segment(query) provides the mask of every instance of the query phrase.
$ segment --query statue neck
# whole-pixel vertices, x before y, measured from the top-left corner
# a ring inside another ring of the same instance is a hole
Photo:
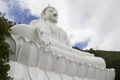
[[[48,21],[44,21],[50,25],[56,25],[58,23],[55,23],[51,21],[50,21],[46,20]]]

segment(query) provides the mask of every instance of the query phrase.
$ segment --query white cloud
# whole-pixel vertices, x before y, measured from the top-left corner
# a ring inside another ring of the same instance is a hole
[[[120,33],[119,28],[118,30],[114,30],[106,37],[108,38],[105,38],[104,42],[101,44],[100,49],[103,49],[107,47],[109,50],[120,50],[120,44],[119,46],[120,40],[120,36],[119,35]]]
[[[50,4],[58,10],[59,14],[59,19],[58,26],[62,27],[65,31],[66,30],[69,36],[72,43],[73,44],[76,42],[83,41],[87,39],[89,39],[89,42],[87,48],[101,49],[108,50],[120,50],[120,46],[119,44],[120,38],[119,34],[120,34],[120,13],[120,1],[118,0],[73,0],[75,1],[71,0],[19,0],[21,7],[30,9],[32,14],[35,15],[40,15],[41,11],[48,5],[48,3]],[[3,5],[3,1],[0,1],[0,5],[2,3]],[[4,7],[4,5],[1,6]]]
[[[116,0],[84,0],[75,0],[74,4],[72,1],[71,1],[69,14],[68,21],[69,19],[69,25],[71,29],[71,33],[73,37],[74,36],[73,42],[77,41],[86,40],[84,39],[89,38],[90,40],[87,48],[91,48],[91,47],[95,49],[113,50],[120,50],[120,46],[119,43],[120,39],[119,35],[120,31],[120,22],[119,24],[120,18],[120,10],[119,5],[120,1]],[[72,34],[73,30],[76,33]],[[70,17],[71,16],[73,17]]]
[[[2,0],[0,2],[0,11],[4,13],[7,13],[8,10],[7,3]]]

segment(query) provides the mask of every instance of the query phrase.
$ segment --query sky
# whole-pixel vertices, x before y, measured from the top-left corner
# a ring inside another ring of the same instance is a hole
[[[116,51],[120,51],[120,28],[120,4],[120,0],[73,0],[75,1],[71,0],[0,0],[0,10],[2,13],[6,13],[6,18],[12,21],[17,22],[28,24],[29,24],[30,21],[36,19],[40,19],[40,14],[43,9],[49,5],[47,4],[49,4],[54,7],[58,10],[58,23],[57,25],[66,31],[69,37],[71,44],[71,45],[76,46],[82,49],[87,49],[92,48],[98,50],[105,50]]]

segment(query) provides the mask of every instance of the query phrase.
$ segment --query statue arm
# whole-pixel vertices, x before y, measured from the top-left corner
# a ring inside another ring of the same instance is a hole
[[[20,24],[13,26],[11,29],[11,35],[13,38],[17,38],[21,36],[25,38],[26,40],[30,40],[34,42],[38,42],[39,41],[38,38],[37,32],[35,28],[31,26],[24,24]]]
[[[62,50],[63,50],[74,53],[75,54],[81,56],[93,56],[95,55],[85,52],[79,51],[75,49],[74,49],[71,47],[63,44],[52,38],[50,38],[50,45],[53,46],[54,46],[61,49]]]
[[[71,46],[70,41],[67,34],[66,35],[66,44],[67,46]]]
[[[25,40],[30,40],[36,43],[41,44],[45,44],[43,45],[49,44],[49,41],[50,31],[48,27],[42,24],[41,26],[41,23],[37,23],[39,24],[36,24],[36,26],[32,26],[24,24],[20,24],[16,25],[11,28],[11,34],[13,38],[16,38],[21,36],[25,38]]]

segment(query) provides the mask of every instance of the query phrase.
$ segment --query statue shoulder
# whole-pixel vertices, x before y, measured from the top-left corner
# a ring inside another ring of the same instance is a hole
[[[32,20],[29,24],[29,25],[34,26],[41,20]]]
[[[25,24],[18,24],[11,27],[11,34],[20,35],[25,32],[25,33],[29,33],[28,32],[33,30],[34,28],[32,26]]]
[[[11,33],[10,31],[11,35],[13,35],[19,37],[21,37],[19,36],[25,37],[29,39],[33,39],[32,40],[36,39],[37,36],[35,35],[37,35],[36,30],[34,27],[26,24],[18,24],[12,27],[11,28]]]

